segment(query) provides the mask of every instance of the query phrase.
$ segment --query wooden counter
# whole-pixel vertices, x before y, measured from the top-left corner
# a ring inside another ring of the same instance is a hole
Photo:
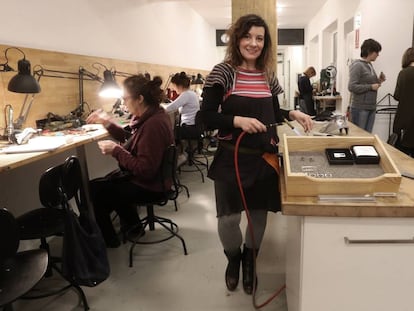
[[[109,136],[106,129],[102,128],[97,130],[78,135],[74,135],[69,139],[67,144],[56,149],[56,150],[44,152],[17,153],[11,154],[5,154],[0,152],[0,173],[6,171],[49,157],[73,148],[77,149],[88,143],[104,138]],[[0,146],[5,148],[5,145]]]
[[[414,180],[403,178],[396,198],[377,198],[376,202],[364,203],[346,202],[324,203],[318,201],[316,197],[286,196],[285,187],[282,181],[282,213],[287,216],[286,269],[286,290],[288,311],[367,311],[412,310],[413,303],[412,292],[414,285],[414,267],[412,263],[414,256]],[[414,160],[385,143],[386,149],[400,171],[414,173]],[[372,135],[349,123],[349,135],[357,136]],[[286,126],[281,126],[279,130],[280,135],[284,132],[291,135],[296,135]]]
[[[284,215],[320,216],[369,217],[414,217],[414,180],[406,178],[402,178],[399,192],[396,198],[383,198],[385,197],[376,198],[376,202],[319,202],[317,197],[287,196],[285,191],[284,174],[282,169],[281,183],[282,195],[282,211]],[[406,155],[388,144],[384,144],[387,150],[400,172],[403,171],[414,174],[414,159]],[[366,136],[371,134],[364,131],[351,123],[349,123],[349,135],[354,136]],[[285,125],[278,128],[279,136],[285,133],[288,135],[296,135],[291,131]],[[300,125],[295,127],[300,129]],[[318,125],[315,126],[317,131]]]
[[[79,159],[82,170],[82,179],[83,185],[86,190],[85,197],[86,202],[90,202],[89,191],[89,171],[87,162],[86,145],[92,142],[103,138],[108,137],[108,132],[101,125],[97,125],[97,130],[86,132],[86,133],[64,136],[68,143],[52,151],[19,153],[5,154],[0,152],[0,175],[10,175],[9,171],[15,172],[14,170],[24,166],[25,169],[31,165],[42,161],[43,160],[49,160],[71,151],[75,152]],[[28,189],[19,185],[25,183],[25,181],[21,180],[18,185],[8,184],[7,187],[3,187],[2,191],[9,187],[11,192],[12,191],[18,195],[27,195]],[[13,211],[19,207],[7,206]],[[11,190],[14,187],[18,188],[15,190]],[[37,188],[37,184],[32,187]],[[28,175],[30,171],[28,170]]]

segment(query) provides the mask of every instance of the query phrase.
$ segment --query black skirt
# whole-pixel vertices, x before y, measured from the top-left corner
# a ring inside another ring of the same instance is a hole
[[[246,200],[248,210],[264,210],[276,212],[281,210],[281,198],[279,188],[279,177],[275,171],[274,174],[267,176],[263,179],[258,180],[252,185],[243,189]],[[231,182],[216,180],[214,182],[215,189],[216,203],[217,217],[242,212],[244,209],[241,196],[237,182]]]

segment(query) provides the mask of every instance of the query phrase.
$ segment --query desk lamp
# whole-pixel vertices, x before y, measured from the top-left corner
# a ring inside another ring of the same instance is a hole
[[[0,65],[0,71],[14,71],[8,64],[8,58],[7,54],[9,50],[13,49],[17,50],[23,54],[23,59],[18,60],[18,74],[11,78],[8,85],[8,90],[12,92],[19,93],[39,93],[41,90],[40,86],[38,82],[31,74],[31,66],[30,61],[26,60],[24,52],[20,49],[16,47],[10,47],[5,50],[6,63]]]
[[[98,70],[95,74],[91,72],[82,67],[79,67],[78,71],[74,71],[72,72],[68,71],[54,70],[45,68],[37,64],[34,68],[34,76],[36,76],[38,81],[43,77],[57,78],[66,79],[73,79],[79,81],[79,104],[77,108],[70,113],[79,118],[82,116],[85,110],[84,107],[86,103],[84,100],[83,84],[84,80],[97,81],[104,84],[106,78],[102,79],[99,75],[99,68],[93,67]],[[32,95],[32,98],[29,104],[29,108],[33,101],[35,95]],[[25,101],[27,101],[27,96]]]
[[[202,89],[203,83],[204,85],[205,80],[201,74],[199,73],[197,73],[197,76],[192,75],[191,85],[194,85],[195,87],[194,91],[196,92],[200,99],[201,100]]]
[[[194,85],[200,85],[204,84],[204,80],[203,76],[199,73],[197,73],[197,76],[192,76],[191,84]]]
[[[31,66],[30,61],[26,60],[25,53],[20,49],[16,47],[10,47],[5,50],[5,54],[6,62],[0,65],[0,71],[3,72],[14,71],[12,67],[9,66],[8,61],[8,52],[12,49],[19,51],[23,54],[23,59],[18,60],[18,73],[10,79],[8,86],[8,90],[12,92],[19,93],[32,94],[39,93],[41,90],[40,86],[37,80],[31,74]],[[7,122],[6,126],[8,139],[11,141],[15,131],[15,129],[21,129],[22,125],[26,118],[30,108],[26,104],[26,99],[21,109],[18,120],[14,124],[13,119],[13,109],[11,105],[6,105],[5,112],[7,109],[6,118]]]
[[[97,81],[103,84],[104,83],[104,79],[100,78],[99,75],[99,69],[94,66],[93,66],[96,70],[97,68],[97,73],[93,73],[89,71],[82,67],[79,67],[78,73],[79,83],[79,105],[76,109],[71,112],[74,116],[80,117],[83,115],[84,111],[84,107],[86,103],[84,100],[84,89],[83,84],[84,80],[92,80]]]
[[[102,84],[99,94],[99,96],[106,98],[118,98],[122,97],[123,93],[121,88],[119,86],[115,80],[114,75],[115,77],[115,71],[109,69],[104,65],[98,62],[92,64],[92,68],[93,67],[99,71],[99,67],[98,69],[97,66],[101,66],[101,67],[105,68],[103,75],[104,78]]]

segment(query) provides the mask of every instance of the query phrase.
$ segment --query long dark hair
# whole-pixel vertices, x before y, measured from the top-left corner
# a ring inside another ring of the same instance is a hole
[[[414,47],[409,47],[404,53],[402,59],[402,68],[406,68],[407,67],[413,62],[414,62]]]
[[[226,52],[225,61],[234,67],[240,66],[243,61],[243,57],[240,52],[239,47],[240,40],[248,33],[252,26],[263,27],[265,31],[264,46],[261,54],[257,60],[256,65],[257,69],[266,71],[269,73],[274,71],[274,59],[272,46],[272,42],[268,25],[266,23],[263,18],[255,14],[249,14],[240,17],[230,28],[227,33],[229,37],[229,40]]]

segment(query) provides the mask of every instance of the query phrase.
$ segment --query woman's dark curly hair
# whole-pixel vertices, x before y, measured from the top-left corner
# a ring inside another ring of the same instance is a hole
[[[138,74],[129,77],[124,80],[123,85],[124,87],[133,99],[137,99],[141,94],[144,98],[144,102],[149,106],[158,106],[164,98],[164,93],[162,89],[161,90],[162,81],[161,77],[155,76],[152,80],[142,74]]]
[[[257,69],[271,72],[274,71],[274,59],[272,46],[272,42],[268,25],[266,23],[263,18],[255,14],[249,14],[240,17],[230,28],[227,32],[229,39],[225,58],[225,62],[229,63],[234,67],[240,66],[244,60],[239,49],[240,40],[248,33],[252,26],[263,27],[265,31],[264,38],[264,46],[261,54],[257,60],[256,65]]]
[[[189,88],[190,86],[190,78],[185,72],[175,73],[174,75],[171,79],[171,83],[176,84],[174,85],[180,86],[185,88]]]

